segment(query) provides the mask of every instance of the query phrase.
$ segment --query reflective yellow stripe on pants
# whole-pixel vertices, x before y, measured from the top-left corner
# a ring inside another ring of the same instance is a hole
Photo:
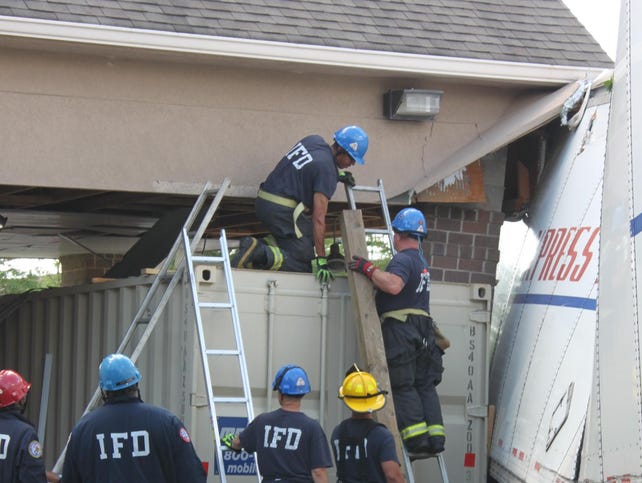
[[[421,422],[407,427],[401,430],[401,435],[403,440],[407,440],[421,435],[429,432],[429,428],[425,422]]]
[[[428,426],[428,430],[429,436],[446,436],[445,433],[445,429],[443,425],[442,425],[436,424],[438,425],[432,425]]]
[[[298,217],[304,212],[306,208],[304,204],[295,200],[261,190],[258,190],[258,197],[279,205],[293,209],[293,223],[296,236],[300,238],[303,236],[297,225]]]

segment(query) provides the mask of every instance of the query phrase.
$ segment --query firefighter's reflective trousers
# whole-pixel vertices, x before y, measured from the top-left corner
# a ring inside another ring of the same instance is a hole
[[[386,354],[398,427],[405,445],[409,452],[422,452],[437,453],[444,450],[445,434],[442,415],[436,387],[440,383],[443,370],[441,350],[436,346],[434,332],[432,328],[432,320],[429,316],[410,313],[406,317],[405,322],[391,317],[385,318],[382,325],[382,331]]]

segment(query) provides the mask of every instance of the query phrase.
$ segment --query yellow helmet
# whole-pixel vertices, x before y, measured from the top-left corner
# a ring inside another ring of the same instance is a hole
[[[356,371],[348,374],[345,378],[342,385],[339,389],[339,393],[338,397],[344,401],[348,408],[357,413],[369,413],[381,409],[385,404],[385,395],[388,391],[383,391],[379,388],[375,379],[370,373],[360,371]]]

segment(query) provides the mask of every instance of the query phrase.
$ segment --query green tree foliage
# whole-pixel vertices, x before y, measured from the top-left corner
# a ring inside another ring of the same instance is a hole
[[[17,294],[35,290],[53,287],[59,287],[61,282],[61,277],[60,273],[43,273],[31,270],[27,272],[14,268],[8,265],[9,259],[0,259],[0,295]]]

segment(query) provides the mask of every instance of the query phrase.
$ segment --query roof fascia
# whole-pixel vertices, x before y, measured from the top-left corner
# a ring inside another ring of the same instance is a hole
[[[0,16],[0,36],[10,36],[106,46],[124,47],[142,50],[193,54],[287,63],[292,63],[338,67],[368,71],[389,72],[497,82],[555,86],[593,77],[603,69],[599,68],[508,62],[352,49],[309,45],[168,32],[16,17]]]

